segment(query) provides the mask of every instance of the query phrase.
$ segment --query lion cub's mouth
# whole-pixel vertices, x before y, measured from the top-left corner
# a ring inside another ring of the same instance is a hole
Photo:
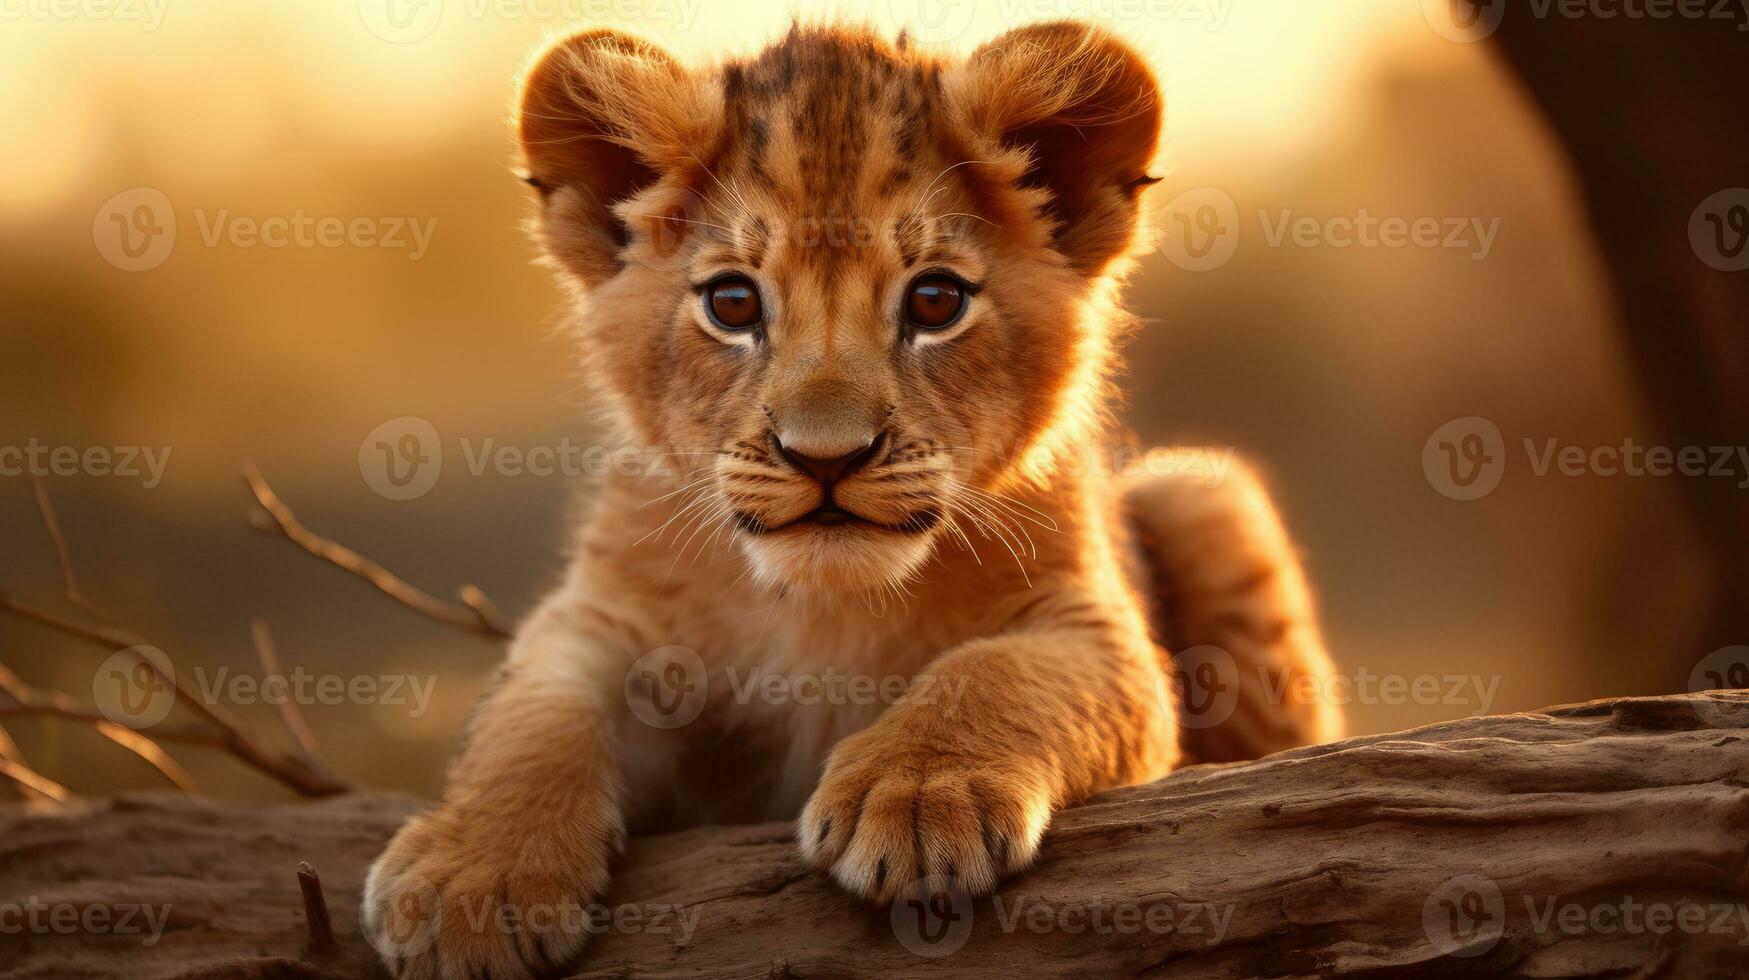
[[[787,531],[808,531],[843,528],[868,529],[904,534],[916,534],[928,531],[941,521],[940,511],[930,508],[916,512],[897,524],[888,524],[867,518],[829,502],[783,524],[771,525],[753,515],[739,510],[735,515],[736,524],[744,531],[758,535]]]
[[[798,519],[798,523],[811,523],[819,526],[828,527],[840,526],[853,521],[862,519],[855,515],[834,505],[824,505]]]

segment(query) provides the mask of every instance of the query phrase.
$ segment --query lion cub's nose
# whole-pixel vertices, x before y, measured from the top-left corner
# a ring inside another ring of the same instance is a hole
[[[774,434],[773,440],[780,454],[794,467],[827,486],[845,478],[866,464],[876,455],[881,439],[877,433],[828,440],[800,437],[788,430]]]

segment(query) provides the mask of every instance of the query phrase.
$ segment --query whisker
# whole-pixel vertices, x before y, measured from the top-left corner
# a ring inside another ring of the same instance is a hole
[[[691,541],[701,532],[704,527],[732,513],[732,507],[727,502],[717,501],[714,507],[701,510],[700,515],[695,521],[689,521],[689,525],[694,525],[692,532],[675,551],[675,555],[664,577],[663,586],[667,585]],[[678,539],[680,531],[675,535]]]
[[[695,480],[691,480],[680,488],[653,498],[638,506],[639,511],[652,505],[698,487],[712,480],[715,474],[708,474]],[[682,479],[690,479],[690,474]]]
[[[967,505],[966,513],[978,530],[988,538],[992,537],[1000,542],[1010,553],[1022,575],[1027,587],[1031,587],[1030,579],[1021,556],[1010,543],[1008,537],[1000,532],[1000,528],[1004,527],[1000,521],[993,520],[992,525],[988,525],[978,516],[993,517],[987,510],[980,510],[973,498],[967,498],[961,502]]]
[[[1016,517],[1030,521],[1039,526],[1054,532],[1061,531],[1055,521],[1047,515],[1017,499],[968,485],[960,484],[963,488],[1005,509]]]
[[[691,499],[677,506],[675,512],[665,521],[655,529],[633,543],[633,547],[640,545],[652,537],[659,538],[662,532],[682,516],[702,504],[708,503],[711,498],[704,488],[699,488]]]
[[[702,226],[718,230],[731,235],[736,234],[734,229],[709,222],[678,217],[671,215],[662,215],[642,213],[632,214],[631,217],[643,217],[663,221],[669,221]]]

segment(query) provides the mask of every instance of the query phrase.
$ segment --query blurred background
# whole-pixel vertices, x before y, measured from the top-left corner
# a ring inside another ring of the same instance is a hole
[[[44,473],[86,592],[109,620],[145,634],[178,666],[259,675],[249,620],[271,622],[283,661],[315,675],[430,678],[428,704],[306,704],[303,711],[335,770],[365,785],[432,795],[467,708],[501,654],[500,645],[422,620],[351,578],[249,528],[240,462],[252,459],[304,521],[444,597],[473,582],[512,616],[527,610],[561,569],[560,526],[581,480],[469,467],[482,448],[589,446],[582,400],[590,385],[552,329],[563,300],[520,230],[530,195],[514,178],[506,116],[519,66],[544,39],[593,25],[634,29],[689,57],[752,52],[796,14],[848,17],[960,52],[1021,21],[1088,14],[1149,52],[1168,89],[1167,176],[1156,197],[1162,246],[1143,262],[1129,295],[1147,324],[1129,348],[1127,421],[1142,443],[1234,446],[1264,467],[1306,554],[1340,672],[1349,677],[1443,678],[1436,697],[1376,693],[1349,710],[1359,734],[1605,696],[1686,689],[1695,665],[1726,640],[1703,631],[1716,573],[1678,482],[1724,478],[1538,473],[1527,448],[1669,445],[1649,413],[1568,156],[1493,44],[1464,38],[1441,4],[1407,0],[1207,0],[1181,3],[972,0],[766,4],[732,0],[332,0],[295,4],[202,0],[67,4],[17,0],[0,31],[0,447],[145,447],[164,462],[161,474]],[[145,764],[80,725],[45,719],[3,720],[30,765],[80,792],[163,786]],[[0,590],[74,618],[25,478],[0,475]],[[33,684],[89,700],[101,651],[11,617],[0,617],[0,661]],[[408,415],[430,423],[445,454],[441,475],[418,497],[378,493],[360,460],[374,429]],[[1474,417],[1499,431],[1497,486],[1477,498],[1435,466],[1448,422]],[[195,749],[175,753],[208,793],[270,799],[288,792],[220,755]],[[1439,244],[1385,243],[1330,220],[1437,221]],[[269,704],[232,705],[271,744],[288,744]]]

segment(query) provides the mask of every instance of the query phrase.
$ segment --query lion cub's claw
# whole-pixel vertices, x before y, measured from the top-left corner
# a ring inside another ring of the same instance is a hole
[[[988,893],[1004,878],[1030,865],[1051,812],[1050,795],[1025,773],[917,752],[868,751],[858,754],[836,755],[798,822],[798,844],[811,865],[832,875],[846,890],[880,904],[912,891],[922,879],[943,876],[972,896]]]
[[[495,980],[529,980],[563,968],[581,954],[589,935],[589,901],[603,890],[607,880],[606,857],[569,863],[497,860],[463,847],[438,816],[415,818],[402,829],[370,870],[361,907],[365,936],[379,952],[392,975],[403,980],[446,980],[453,977],[489,976]]]

